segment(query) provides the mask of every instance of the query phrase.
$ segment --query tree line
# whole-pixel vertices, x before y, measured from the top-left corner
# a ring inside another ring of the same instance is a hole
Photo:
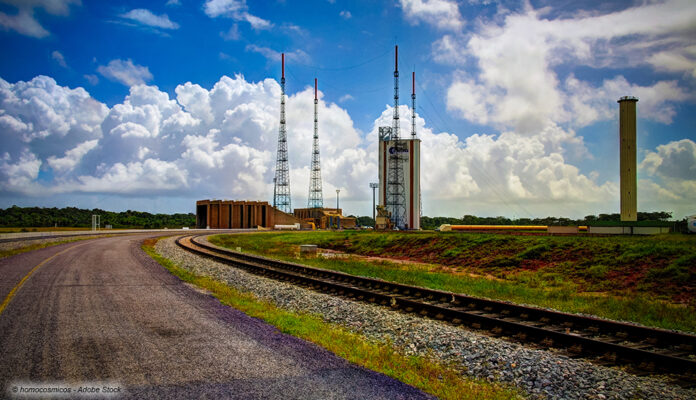
[[[0,209],[0,227],[92,227],[92,215],[99,215],[101,228],[110,225],[114,228],[149,229],[195,227],[196,217],[194,213],[154,214],[129,210],[124,212],[113,212],[100,209],[82,209],[71,207],[59,208],[21,207],[13,206],[6,209]]]
[[[13,206],[6,209],[0,209],[0,227],[91,227],[92,221],[92,215],[100,215],[101,228],[110,225],[114,228],[136,228],[149,229],[195,227],[196,217],[194,213],[154,214],[129,210],[124,212],[113,212],[100,209],[81,209],[72,207],[60,208],[21,207]],[[531,218],[521,218],[511,219],[503,216],[493,217],[479,217],[471,215],[465,215],[461,218],[449,217],[434,217],[422,216],[421,221],[421,228],[428,230],[438,228],[441,224],[464,225],[589,225],[616,222],[620,221],[620,214],[599,214],[586,216],[581,220],[559,217]],[[672,220],[672,213],[663,211],[655,212],[638,212],[638,221],[654,221],[664,222]],[[358,226],[374,226],[374,220],[368,216],[356,217]]]
[[[443,224],[460,225],[534,225],[557,226],[586,225],[620,222],[620,214],[616,213],[612,214],[606,214],[590,215],[586,216],[582,219],[573,219],[561,217],[529,218],[521,218],[511,219],[503,216],[491,217],[479,217],[471,215],[465,215],[461,218],[449,217],[431,217],[423,216],[421,219],[421,228],[427,230],[436,228]],[[637,212],[637,218],[639,222],[643,221],[666,222],[672,220],[672,212],[658,211],[656,212]]]

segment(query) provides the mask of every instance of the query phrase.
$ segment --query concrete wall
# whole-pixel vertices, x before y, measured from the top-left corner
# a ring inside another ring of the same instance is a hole
[[[576,226],[548,226],[547,228],[547,232],[551,234],[578,234],[579,230],[580,229]]]
[[[656,227],[626,226],[606,227],[588,226],[588,233],[593,234],[625,234],[650,235],[666,233],[670,232],[670,227]]]

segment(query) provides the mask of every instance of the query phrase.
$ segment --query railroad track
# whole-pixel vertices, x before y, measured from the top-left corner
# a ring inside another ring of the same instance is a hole
[[[582,357],[598,364],[627,366],[636,374],[670,374],[678,385],[690,387],[696,386],[696,336],[573,314],[559,312],[395,283],[311,267],[232,251],[201,242],[198,237],[206,235],[191,235],[176,239],[177,245],[191,252],[261,275],[309,287],[321,291],[381,305],[431,318],[486,331],[490,334],[542,348],[555,348],[571,357]]]

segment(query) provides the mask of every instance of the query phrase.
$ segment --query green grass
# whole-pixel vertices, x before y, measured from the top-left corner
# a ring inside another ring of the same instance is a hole
[[[220,281],[194,274],[158,254],[154,248],[156,239],[147,239],[142,246],[144,251],[174,275],[187,282],[207,290],[223,304],[236,308],[250,316],[261,319],[274,326],[282,332],[310,341],[355,364],[379,372],[443,399],[500,399],[523,398],[519,391],[486,381],[465,378],[458,372],[452,368],[424,357],[403,355],[389,343],[377,342],[333,324],[327,323],[317,316],[286,311],[268,302],[263,301],[248,293],[241,292]]]
[[[240,247],[244,251],[297,262],[298,245],[308,243],[358,254],[393,256],[411,252],[417,260],[437,259],[444,254],[468,254],[470,258],[485,257],[485,263],[468,260],[459,264],[410,264],[379,261],[369,262],[356,258],[346,259],[302,258],[299,262],[312,266],[418,286],[552,308],[567,312],[591,314],[611,319],[632,321],[650,326],[696,332],[695,306],[691,298],[681,304],[663,291],[664,286],[671,286],[673,291],[683,290],[693,283],[694,268],[693,239],[669,236],[648,238],[605,238],[496,235],[448,234],[440,237],[436,234],[392,234],[312,232],[308,233],[267,233],[255,235],[221,235],[210,237],[211,243],[230,248]],[[642,275],[633,288],[626,288],[626,263],[646,265],[644,257],[662,266],[638,271]],[[396,253],[397,247],[405,251]]]
[[[91,230],[91,227],[87,228],[71,227],[0,227],[0,233],[9,233],[32,232],[41,232],[64,231],[84,231]]]
[[[94,238],[91,236],[89,237],[72,238],[70,239],[60,240],[52,242],[36,243],[29,245],[12,249],[4,250],[0,250],[0,259],[31,251],[53,246],[82,240],[90,239]]]

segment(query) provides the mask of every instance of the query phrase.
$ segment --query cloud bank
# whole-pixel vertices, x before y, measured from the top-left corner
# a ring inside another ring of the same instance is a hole
[[[91,97],[85,89],[60,86],[51,77],[39,76],[28,82],[9,83],[0,79],[0,134],[5,145],[0,156],[0,195],[21,197],[90,194],[130,198],[154,196],[175,196],[191,199],[216,198],[271,200],[278,125],[280,87],[274,79],[249,83],[242,75],[224,76],[209,89],[190,82],[176,86],[174,98],[154,86],[134,84],[122,102],[110,108]],[[533,135],[508,130],[496,135],[479,133],[462,140],[448,132],[434,132],[419,115],[416,122],[422,143],[423,207],[425,215],[461,215],[465,213],[517,215],[567,215],[571,206],[578,214],[614,211],[618,202],[616,183],[596,181],[596,177],[585,175],[566,161],[568,148],[583,148],[582,139],[554,124]],[[319,110],[321,159],[325,201],[332,202],[334,189],[341,189],[341,201],[348,212],[364,215],[370,214],[370,190],[367,183],[376,180],[377,127],[391,124],[392,109],[387,105],[369,133],[357,130],[348,112],[336,104],[324,101],[320,92]],[[647,153],[640,164],[646,180],[639,184],[652,196],[675,206],[690,201],[696,182],[693,175],[682,171],[696,171],[696,145],[689,139],[667,144]],[[313,88],[308,86],[287,98],[287,118],[293,206],[304,207],[307,199],[313,120]],[[401,115],[411,115],[406,106],[401,106]]]

